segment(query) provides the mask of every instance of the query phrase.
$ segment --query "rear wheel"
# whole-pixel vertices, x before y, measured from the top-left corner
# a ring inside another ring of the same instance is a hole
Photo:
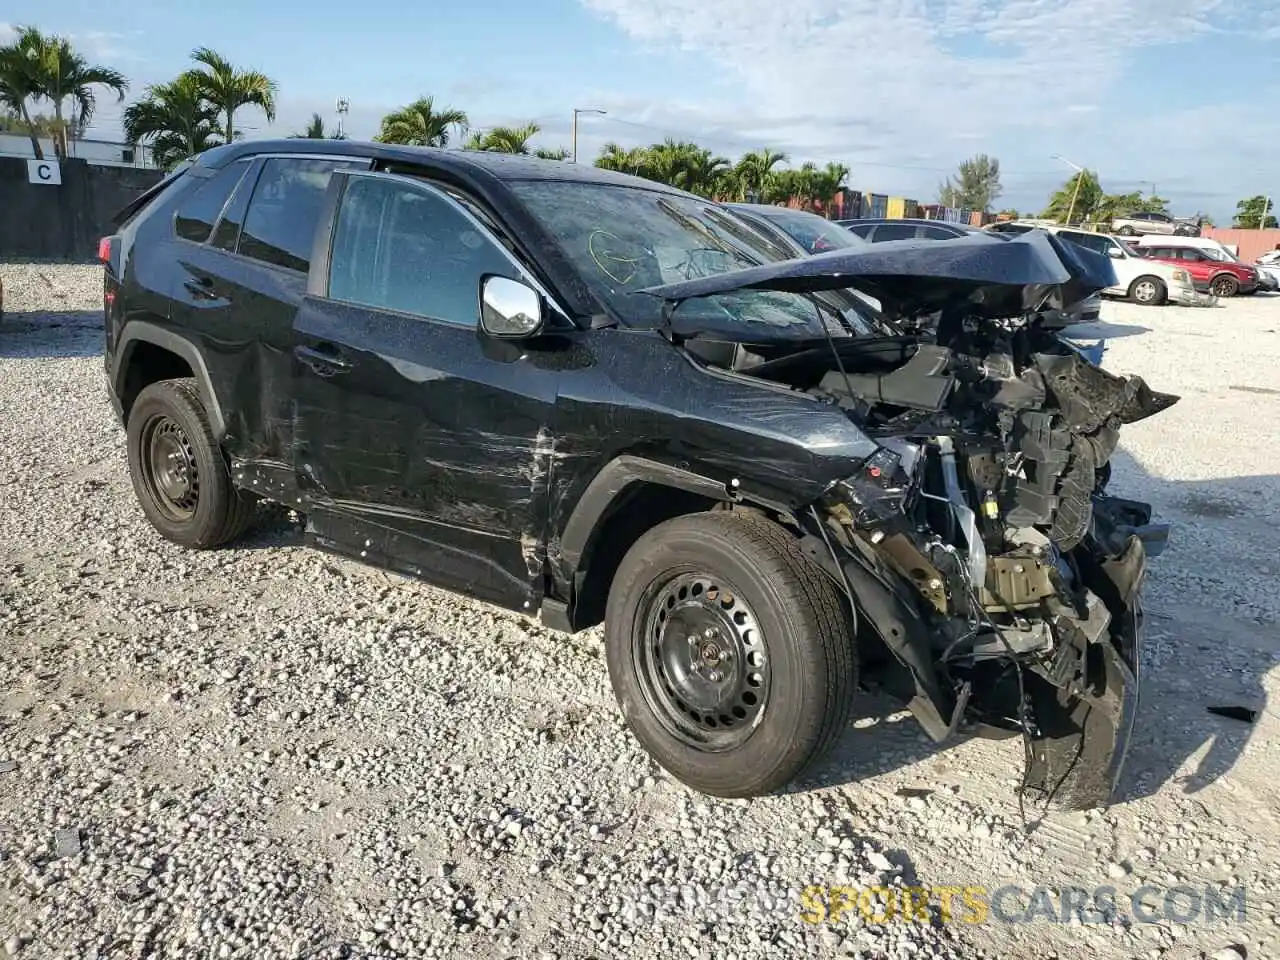
[[[1224,298],[1235,296],[1239,290],[1239,282],[1233,275],[1224,273],[1213,278],[1210,284],[1210,292],[1215,296]]]
[[[767,794],[790,782],[832,744],[847,724],[857,679],[853,625],[846,602],[827,576],[801,553],[793,536],[777,524],[752,514],[717,512],[680,517],[657,526],[637,540],[619,566],[610,593],[606,618],[606,651],[612,684],[628,726],[654,759],[685,784],[708,794],[737,797]]]
[[[1121,227],[1117,232],[1118,235],[1123,236],[1136,236],[1136,231],[1130,226],[1126,225]]]
[[[251,521],[256,499],[234,487],[226,463],[211,430],[205,408],[192,378],[160,381],[141,390],[128,415],[127,439],[130,473],[137,498],[150,523],[166,538],[189,548],[215,547],[240,535]]]
[[[1129,297],[1135,302],[1145,305],[1161,305],[1167,300],[1167,288],[1163,281],[1153,276],[1143,276],[1134,280],[1128,291]]]

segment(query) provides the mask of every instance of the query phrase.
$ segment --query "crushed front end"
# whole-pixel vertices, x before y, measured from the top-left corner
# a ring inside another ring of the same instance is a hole
[[[805,293],[820,298],[853,289],[879,303],[877,333],[836,338],[733,367],[740,373],[787,385],[842,408],[875,449],[806,511],[810,553],[847,591],[858,616],[862,655],[882,651],[889,691],[900,694],[931,737],[943,741],[962,727],[1023,733],[1028,747],[1025,787],[1061,805],[1080,808],[1108,802],[1124,759],[1137,708],[1145,561],[1163,549],[1168,533],[1147,504],[1110,495],[1107,486],[1120,428],[1172,406],[1179,398],[1151,390],[1141,378],[1112,375],[1057,331],[1056,317],[1117,282],[1110,260],[1039,230],[1007,240],[989,237],[875,244],[868,250],[827,254],[671,284],[649,291],[667,300],[672,333],[694,337],[706,334],[692,319],[682,328],[674,306],[686,300],[754,289]]]
[[[830,372],[813,390],[844,406],[881,446],[852,476],[834,486],[816,512],[856,603],[914,682],[910,706],[932,737],[943,740],[965,721],[1026,733],[1030,739],[1026,787],[1069,807],[1088,807],[1108,800],[1122,763],[1136,710],[1142,629],[1141,589],[1147,557],[1163,548],[1168,528],[1152,522],[1150,506],[1108,494],[1109,461],[1121,426],[1154,414],[1177,400],[1150,390],[1140,378],[1121,378],[1098,368],[1057,337],[1030,324],[961,318],[953,334],[919,346],[904,365],[881,372]]]

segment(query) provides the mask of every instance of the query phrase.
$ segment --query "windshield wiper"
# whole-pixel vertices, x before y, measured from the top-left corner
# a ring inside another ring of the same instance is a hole
[[[729,254],[739,261],[751,266],[760,265],[759,262],[749,257],[739,249],[728,243],[704,224],[673,206],[664,198],[657,201],[659,209],[683,226],[701,234],[718,250]]]

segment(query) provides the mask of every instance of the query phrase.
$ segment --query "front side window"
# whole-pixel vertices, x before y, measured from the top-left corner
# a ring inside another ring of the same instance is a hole
[[[479,320],[479,291],[482,277],[488,273],[518,278],[518,272],[500,248],[446,196],[416,183],[381,177],[352,177],[341,198],[333,235],[328,291],[332,299],[473,327]]]
[[[250,160],[242,160],[228,165],[200,184],[179,206],[175,216],[174,225],[175,232],[178,237],[198,243],[203,243],[208,239],[219,216],[228,199],[250,165]]]
[[[238,247],[239,253],[268,263],[304,272],[308,271],[312,245],[332,170],[339,168],[367,168],[367,161],[340,161],[318,158],[272,158],[265,162],[249,205]]]

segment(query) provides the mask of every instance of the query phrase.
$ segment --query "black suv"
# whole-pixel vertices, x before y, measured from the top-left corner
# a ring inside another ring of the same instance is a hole
[[[1038,231],[1012,241],[988,236],[897,244],[790,260],[719,205],[652,182],[564,162],[361,143],[290,140],[231,144],[202,154],[124,211],[117,234],[104,239],[106,367],[112,400],[127,429],[128,463],[141,508],[160,534],[189,548],[214,548],[245,531],[259,498],[295,507],[313,544],[529,614],[564,632],[604,623],[609,673],[627,723],[649,751],[680,780],[711,794],[749,796],[781,788],[842,733],[860,677],[900,696],[935,740],[965,729],[1019,731],[1035,741],[1026,783],[1084,806],[1109,794],[1133,722],[1145,548],[1164,542],[1147,506],[1105,494],[1106,466],[1120,424],[1152,414],[1177,399],[1096,368],[1033,318],[1115,282],[1109,262]]]

